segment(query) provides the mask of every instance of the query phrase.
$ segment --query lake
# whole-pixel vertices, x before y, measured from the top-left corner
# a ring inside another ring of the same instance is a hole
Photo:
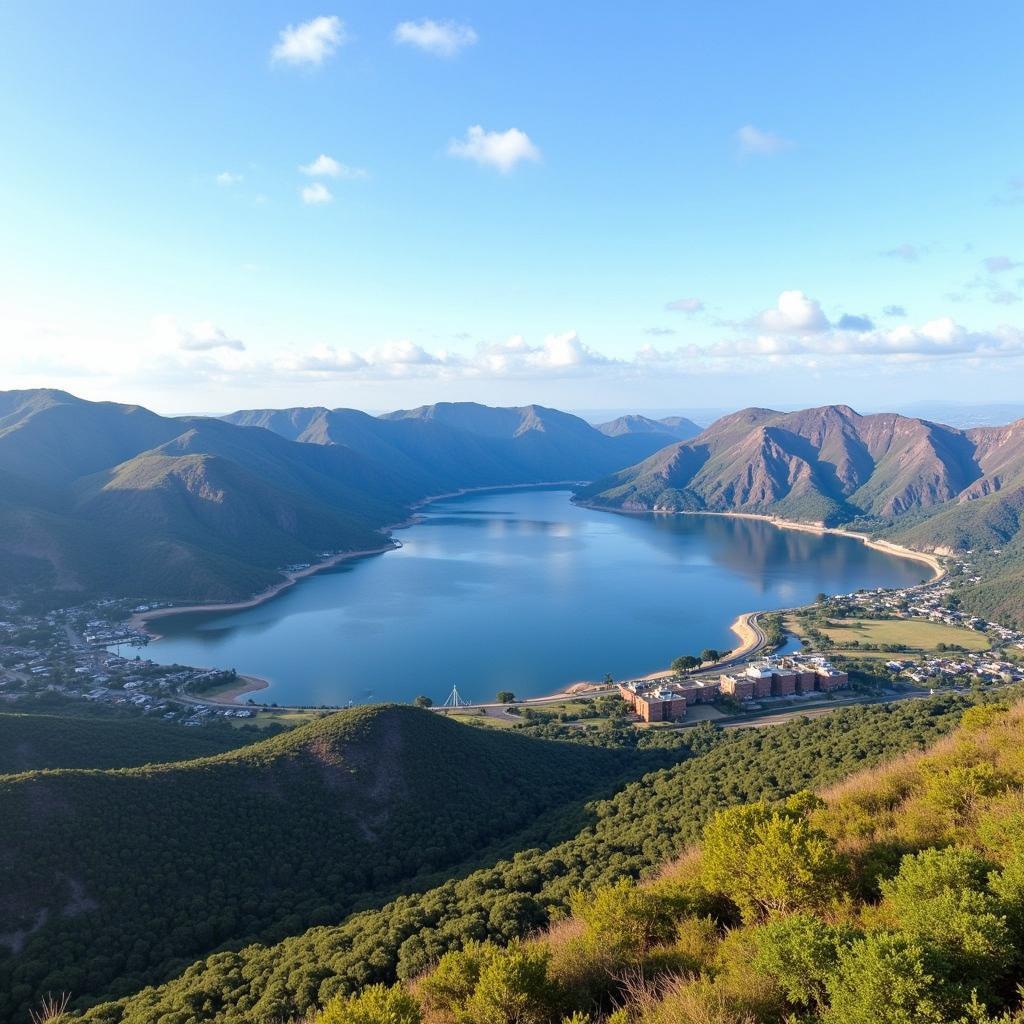
[[[455,684],[464,699],[489,700],[502,688],[524,697],[549,693],[575,681],[633,677],[663,668],[676,656],[710,647],[726,650],[738,643],[729,626],[741,612],[807,603],[818,593],[913,585],[930,574],[923,564],[877,552],[850,538],[781,529],[762,521],[713,516],[622,515],[576,507],[565,489],[531,489],[477,493],[431,503],[414,526],[395,532],[402,549],[345,563],[303,580],[266,604],[240,611],[172,616],[157,623],[164,637],[148,646],[148,655],[158,662],[236,669],[271,682],[256,699],[285,705],[410,700],[422,693],[441,703]]]

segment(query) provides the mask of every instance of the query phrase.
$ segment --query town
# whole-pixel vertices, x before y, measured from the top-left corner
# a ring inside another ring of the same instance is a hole
[[[760,646],[747,661],[717,674],[706,665],[695,672],[618,682],[617,691],[640,723],[681,723],[693,718],[695,705],[715,705],[719,710],[751,713],[780,702],[819,700],[851,687],[867,655],[890,654],[870,661],[872,677],[883,680],[888,693],[908,688],[922,691],[980,683],[996,685],[1024,680],[1020,651],[1024,651],[1024,632],[959,611],[955,583],[973,580],[969,563],[959,562],[938,579],[905,589],[863,591],[821,598],[816,604],[769,614],[787,623],[781,650],[775,643]],[[159,664],[139,654],[150,638],[129,624],[131,617],[159,606],[106,599],[35,613],[13,599],[0,600],[0,701],[18,701],[41,695],[113,705],[193,727],[215,719],[252,719],[269,706],[250,699],[243,705],[216,698],[238,681],[235,670]],[[956,636],[985,638],[980,651],[954,643],[945,650],[913,653],[900,643],[872,644],[855,641],[840,654],[821,624],[850,621],[925,621],[955,628]]]

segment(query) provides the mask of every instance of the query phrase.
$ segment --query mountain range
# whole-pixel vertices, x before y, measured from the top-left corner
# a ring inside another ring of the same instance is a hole
[[[694,438],[670,445],[642,462],[598,481],[580,493],[586,501],[630,509],[768,512],[831,524],[860,516],[891,517],[952,502],[967,502],[1024,484],[1024,420],[1005,427],[962,430],[927,421],[892,414],[860,415],[847,406],[830,406],[785,414],[766,409],[747,409],[722,418]]]
[[[415,503],[435,494],[486,486],[590,480],[645,457],[672,439],[670,425],[662,432],[624,430],[610,437],[576,417],[539,406],[500,410],[472,404],[445,404],[375,417],[353,410],[302,409],[241,412],[225,418],[160,416],[139,406],[85,401],[58,390],[0,392],[0,575],[13,589],[33,585],[40,593],[99,592],[151,599],[226,599],[250,595],[280,580],[283,565],[318,560],[324,553],[381,549],[388,526],[406,518]]]
[[[702,431],[683,417],[624,416],[596,427],[573,415],[540,406],[493,408],[473,403],[442,403],[375,416],[349,409],[308,408],[243,410],[224,417],[163,417],[138,406],[88,402],[59,391],[0,392],[0,575],[13,589],[28,586],[53,594],[97,592],[144,598],[221,600],[247,596],[280,581],[282,566],[314,561],[326,554],[379,549],[387,544],[387,530],[427,497],[473,488],[572,481],[579,501],[600,508],[634,511],[745,512],[829,525],[851,524],[919,548],[947,553],[971,551],[995,561],[970,597],[982,614],[1019,617],[1024,611],[1024,422],[966,429],[891,413],[862,415],[841,404],[787,413],[753,407],[722,417]]]

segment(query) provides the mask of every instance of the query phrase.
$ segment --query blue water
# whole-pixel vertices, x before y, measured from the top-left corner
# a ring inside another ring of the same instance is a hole
[[[166,637],[149,645],[148,653],[155,661],[227,668],[269,679],[271,686],[257,695],[259,701],[305,704],[408,700],[422,693],[442,702],[455,683],[464,698],[489,699],[501,688],[523,696],[544,694],[577,680],[635,676],[662,668],[677,655],[736,645],[728,625],[743,611],[800,605],[821,592],[848,592],[861,587],[903,586],[919,582],[926,571],[920,564],[876,552],[851,539],[780,529],[765,522],[709,516],[627,516],[575,507],[564,489],[527,489],[469,495],[429,505],[420,523],[397,533],[402,549],[348,563],[304,580],[265,605],[237,612],[170,617],[159,624]]]

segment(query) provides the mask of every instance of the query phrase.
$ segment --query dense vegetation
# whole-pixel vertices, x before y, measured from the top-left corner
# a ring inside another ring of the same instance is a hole
[[[987,705],[970,709],[957,733],[928,750],[861,774],[820,797],[804,791],[775,804],[765,801],[719,810],[704,827],[702,843],[644,886],[625,879],[569,895],[570,918],[531,942],[474,941],[445,954],[431,972],[407,986],[374,985],[356,994],[338,993],[308,1019],[316,1024],[707,1024],[1013,1024],[1024,1022],[1024,987],[1017,985],[1024,963],[1024,706]]]
[[[0,711],[0,774],[59,768],[123,768],[155,763],[188,760],[225,752],[265,738],[268,734],[254,728],[233,728],[229,725],[216,723],[196,729],[99,707],[77,712],[64,706],[58,710]]]
[[[572,902],[573,892],[636,877],[676,855],[697,837],[718,809],[759,799],[778,800],[800,789],[828,784],[858,768],[905,749],[923,748],[953,727],[969,702],[960,698],[948,697],[878,706],[845,708],[813,721],[802,720],[769,729],[721,731],[705,723],[688,732],[689,759],[650,775],[591,807],[591,821],[575,838],[546,849],[523,849],[512,858],[420,894],[405,895],[382,907],[355,915],[340,925],[317,927],[279,943],[214,954],[166,984],[88,1011],[84,1017],[95,1024],[185,1024],[207,1020],[233,1024],[279,1021],[369,985],[416,977],[445,953],[485,939],[504,945],[547,923]]]
[[[4,882],[0,895],[0,934],[16,953],[0,963],[0,1020],[46,991],[72,990],[77,996],[123,995],[177,971],[225,942],[280,939],[316,924],[342,920],[359,902],[389,898],[404,887],[433,885],[432,873],[477,865],[523,843],[552,843],[582,827],[582,803],[639,773],[643,756],[474,729],[411,707],[379,706],[339,713],[237,751],[192,761],[109,771],[67,769],[0,776],[1,854]]]

